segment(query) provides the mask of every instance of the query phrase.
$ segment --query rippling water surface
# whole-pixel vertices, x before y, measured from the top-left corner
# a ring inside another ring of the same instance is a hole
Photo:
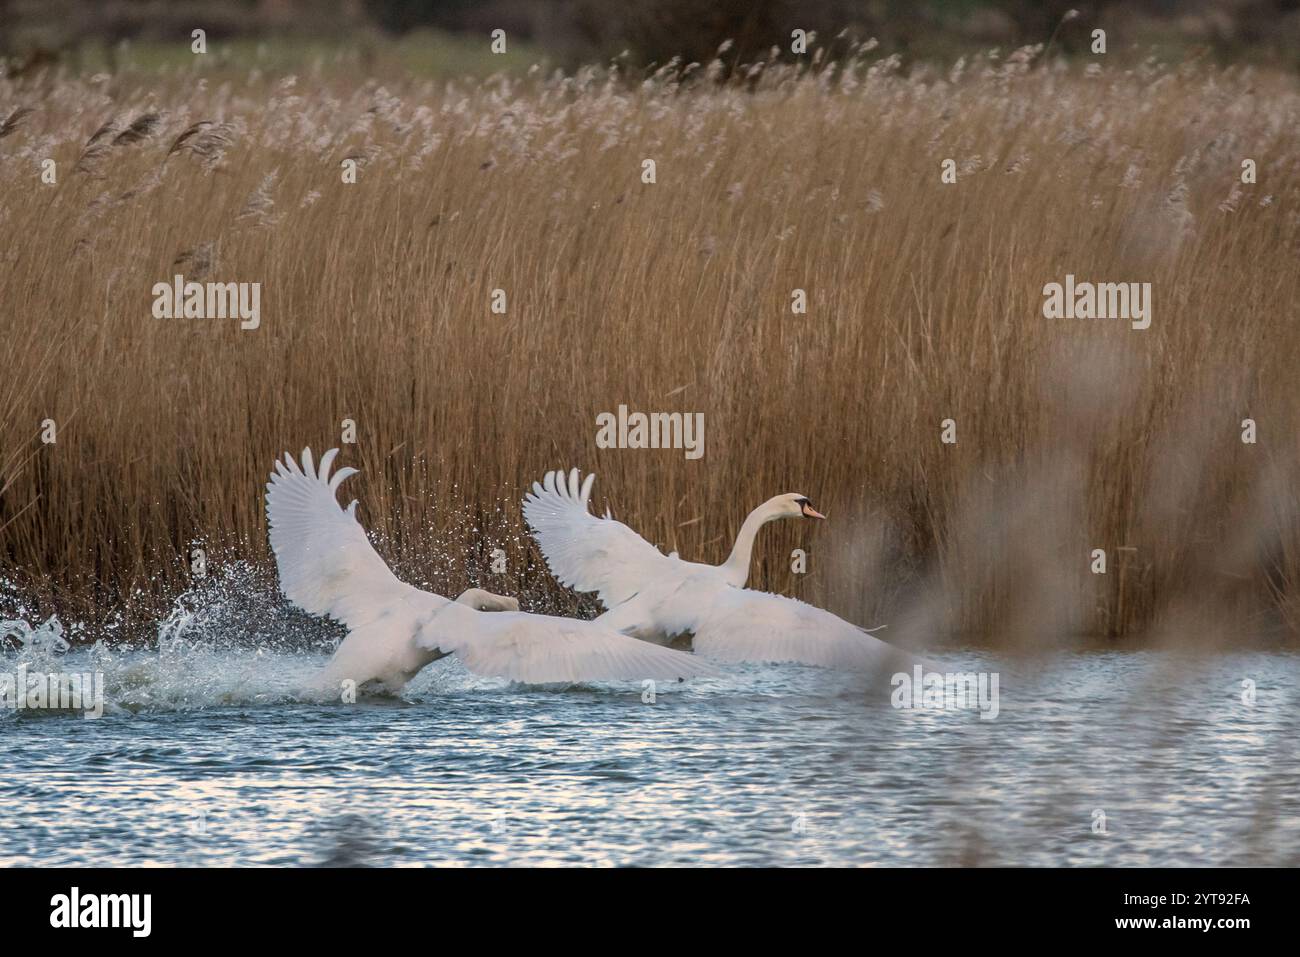
[[[0,863],[8,865],[418,865],[544,864],[903,865],[908,864],[1141,865],[1300,864],[1300,776],[1296,769],[1298,656],[1262,653],[1194,656],[1159,652],[1081,653],[1042,659],[1006,659],[983,653],[935,651],[930,659],[949,670],[998,672],[1001,713],[910,711],[891,708],[888,691],[861,678],[798,667],[740,666],[722,677],[663,689],[647,704],[638,685],[529,688],[471,676],[451,658],[428,668],[400,698],[325,705],[297,700],[293,689],[326,655],[259,650],[250,638],[247,647],[186,645],[126,653],[79,649],[58,655],[58,670],[102,670],[109,704],[102,719],[39,711],[0,711],[4,800],[0,810]],[[1243,681],[1255,682],[1254,705],[1243,700]]]

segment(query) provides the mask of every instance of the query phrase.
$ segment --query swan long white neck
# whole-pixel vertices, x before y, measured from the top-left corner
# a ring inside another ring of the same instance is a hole
[[[749,575],[753,546],[758,532],[762,526],[769,522],[784,516],[780,497],[769,500],[751,511],[742,525],[730,555],[721,567],[725,574],[729,583],[736,587],[744,587]]]

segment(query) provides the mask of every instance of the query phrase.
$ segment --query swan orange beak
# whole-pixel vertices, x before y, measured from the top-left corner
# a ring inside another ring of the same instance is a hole
[[[802,514],[806,517],[824,520],[827,517],[817,511],[809,504],[804,503],[801,507]]]

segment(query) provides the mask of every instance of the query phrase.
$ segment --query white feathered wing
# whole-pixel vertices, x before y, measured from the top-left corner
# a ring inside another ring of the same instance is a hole
[[[456,654],[472,672],[529,683],[634,680],[672,681],[680,678],[718,674],[717,670],[689,654],[643,642],[593,622],[517,612],[478,612],[460,605],[450,604],[421,624],[415,641],[422,648]]]
[[[799,663],[844,670],[872,671],[909,666],[912,656],[874,637],[863,629],[829,612],[795,599],[770,593],[727,586],[717,591],[710,605],[702,610],[693,627],[693,645],[695,652],[720,661],[743,662]]]
[[[686,571],[687,563],[664,554],[626,525],[611,518],[599,518],[587,509],[595,474],[589,474],[581,484],[576,467],[567,476],[561,471],[550,472],[524,497],[523,514],[555,577],[563,584],[578,591],[596,593],[606,608],[612,608],[628,600],[648,582]]]

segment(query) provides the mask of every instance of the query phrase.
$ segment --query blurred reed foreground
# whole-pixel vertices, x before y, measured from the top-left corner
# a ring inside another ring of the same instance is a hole
[[[518,500],[528,482],[561,464],[598,471],[594,503],[683,557],[720,562],[747,511],[776,492],[804,491],[831,520],[765,529],[751,583],[815,601],[904,643],[958,634],[1019,645],[1055,644],[1079,636],[1233,643],[1300,632],[1300,440],[1296,372],[1300,365],[1300,98],[1294,77],[1234,67],[1050,63],[1029,51],[901,74],[895,60],[863,51],[835,66],[703,66],[627,78],[610,69],[453,82],[360,82],[351,72],[204,79],[200,73],[0,82],[1,294],[6,332],[0,340],[0,602],[100,623],[115,615],[146,625],[192,582],[187,553],[203,546],[211,577],[240,560],[271,582],[261,492],[280,451],[338,446],[345,418],[357,424],[340,462],[364,469],[345,489],[384,555],[409,579],[451,593],[471,583],[522,595],[532,608],[591,611],[554,585],[522,530]],[[261,328],[242,332],[236,320],[154,319],[152,287],[179,272],[189,279],[262,283]],[[630,410],[704,412],[707,454],[689,462],[680,450],[597,450],[597,413]],[[1141,332],[1122,320],[1044,319],[1043,285],[1081,280],[1152,283],[1152,326]],[[794,547],[808,551],[808,574],[791,573]],[[807,315],[792,314],[792,290],[807,290]],[[1092,573],[1092,549],[1106,549],[1106,574]],[[57,161],[57,184],[40,181],[45,158]],[[505,549],[507,573],[492,573],[490,552]],[[342,183],[341,163],[358,161],[357,183]],[[1257,184],[1240,182],[1244,159],[1257,163]],[[955,421],[956,445],[940,442],[943,419]],[[506,314],[491,312],[493,289],[506,291]],[[1257,423],[1257,443],[1241,441],[1246,418]],[[656,183],[642,182],[643,160],[656,161]],[[57,443],[42,442],[44,420],[57,424]],[[940,181],[948,157],[958,182]]]

